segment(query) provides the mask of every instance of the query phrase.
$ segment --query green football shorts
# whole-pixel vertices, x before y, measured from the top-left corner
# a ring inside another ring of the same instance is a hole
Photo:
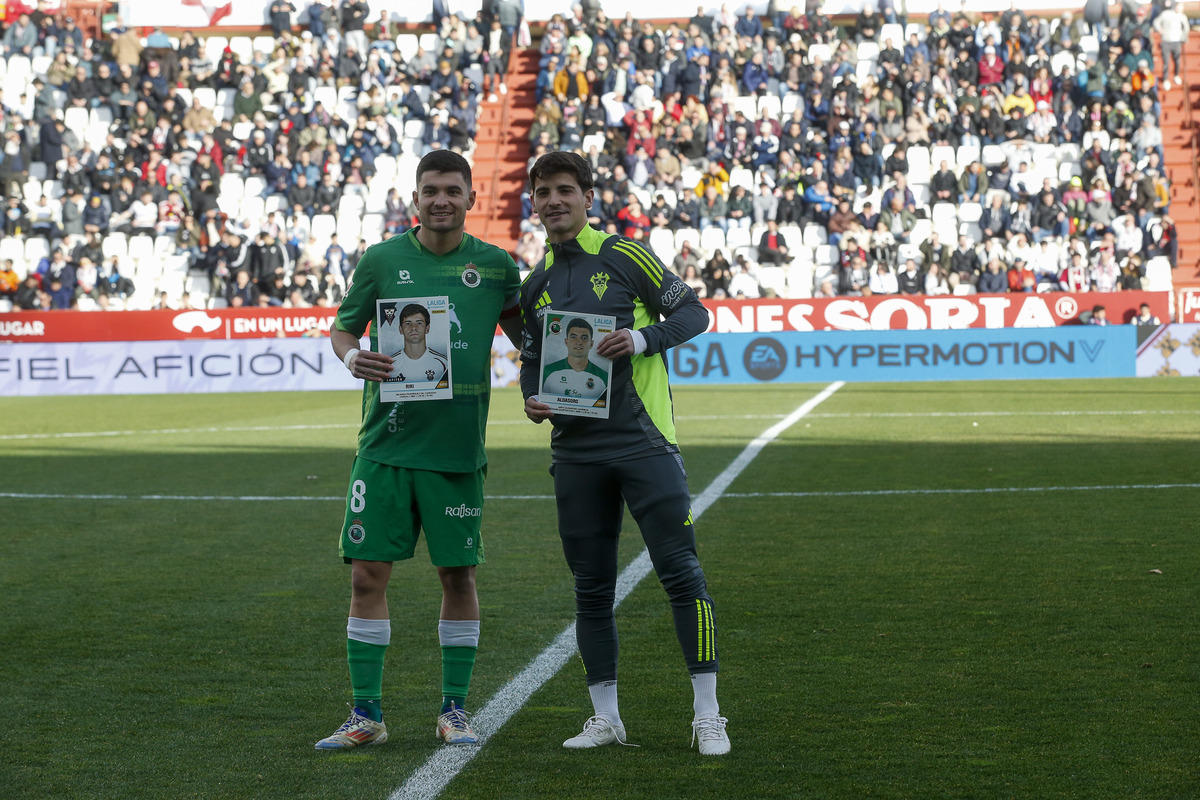
[[[420,532],[424,529],[431,562],[440,567],[470,566],[486,562],[480,535],[486,466],[472,473],[446,473],[390,466],[356,457],[353,464],[339,551],[344,560],[398,561],[412,558]]]

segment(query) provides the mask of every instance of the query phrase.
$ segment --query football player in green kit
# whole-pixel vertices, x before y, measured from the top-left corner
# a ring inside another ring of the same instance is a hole
[[[417,168],[413,205],[417,210],[420,226],[369,248],[360,260],[331,332],[333,349],[354,377],[364,380],[362,418],[341,537],[340,554],[351,567],[351,597],[347,630],[347,655],[353,694],[352,714],[336,732],[315,744],[318,750],[338,750],[387,741],[381,706],[384,657],[391,639],[386,591],[395,561],[411,558],[422,529],[443,589],[438,629],[442,652],[442,704],[434,731],[448,744],[476,743],[464,709],[479,638],[479,607],[475,582],[476,565],[485,561],[480,535],[486,458],[484,438],[490,395],[489,357],[497,323],[515,343],[519,342],[518,271],[508,252],[465,233],[465,214],[475,203],[469,163],[457,153],[438,150],[423,157]],[[360,336],[375,319],[378,300],[447,297],[460,322],[451,347],[452,398],[380,403],[380,385],[393,371],[393,357],[379,352],[373,325],[370,350],[359,350]]]

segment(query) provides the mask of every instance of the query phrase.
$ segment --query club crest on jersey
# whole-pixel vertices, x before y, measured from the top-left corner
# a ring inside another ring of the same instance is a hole
[[[365,530],[360,521],[355,519],[347,532],[347,535],[350,541],[355,544],[361,544],[365,538]]]
[[[586,379],[586,388],[590,390],[595,387],[595,382],[594,378],[590,377]]]
[[[602,272],[593,275],[590,280],[594,291],[598,298],[602,300],[603,296],[607,289],[607,285],[609,278],[608,273]]]
[[[465,267],[461,277],[463,284],[469,288],[475,288],[479,286],[481,282],[481,276],[476,266],[472,263],[468,263]]]

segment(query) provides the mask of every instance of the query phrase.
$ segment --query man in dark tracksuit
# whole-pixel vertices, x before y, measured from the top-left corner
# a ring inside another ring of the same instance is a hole
[[[580,733],[563,744],[577,750],[626,741],[617,703],[617,637],[614,612],[618,538],[626,502],[639,526],[658,576],[670,598],[676,632],[692,677],[694,701],[693,739],[704,756],[728,753],[730,744],[716,699],[717,652],[712,602],[696,552],[688,486],[675,435],[664,352],[706,330],[708,315],[695,293],[641,244],[621,236],[601,233],[587,225],[588,210],[594,197],[590,164],[580,157],[560,150],[541,157],[530,171],[534,207],[547,229],[550,248],[521,286],[523,332],[521,381],[527,416],[536,423],[552,420],[552,468],[564,554],[574,576],[577,607],[577,639],[595,711]],[[596,344],[594,353],[613,362],[607,420],[555,414],[536,397],[541,385],[542,322],[547,311],[614,316],[617,328]]]

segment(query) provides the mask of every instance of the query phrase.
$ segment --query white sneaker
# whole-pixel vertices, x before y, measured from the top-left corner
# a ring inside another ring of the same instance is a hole
[[[505,83],[501,83],[499,88],[500,94],[507,94],[508,92],[508,88]]]
[[[727,718],[719,716],[696,717],[692,722],[693,734],[693,745],[699,739],[699,751],[701,755],[723,755],[729,753],[731,749],[731,744],[726,730]]]
[[[498,96],[495,92],[489,94],[488,98],[488,102],[494,103],[498,101]]]
[[[315,748],[322,750],[335,750],[348,749],[363,745],[377,745],[385,743],[388,737],[386,727],[382,721],[376,722],[359,713],[358,709],[352,707],[352,713],[346,722],[332,735],[316,743]]]
[[[1175,75],[1173,79],[1177,86],[1182,84],[1182,80],[1181,76],[1177,74],[1178,75]]]
[[[467,722],[467,713],[456,705],[452,705],[449,710],[439,716],[435,732],[436,737],[448,744],[478,744],[478,737]]]
[[[615,742],[623,745],[627,744],[625,729],[621,721],[612,722],[606,718],[598,716],[593,716],[587,720],[581,733],[563,742],[564,749],[588,749],[608,745]]]

